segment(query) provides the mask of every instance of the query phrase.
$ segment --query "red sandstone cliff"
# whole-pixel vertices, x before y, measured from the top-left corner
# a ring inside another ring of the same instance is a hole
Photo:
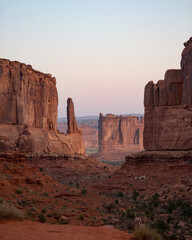
[[[16,61],[11,61],[3,59],[0,59],[0,100],[1,104],[0,113],[0,124],[10,124],[21,125],[26,124],[31,127],[42,128],[48,130],[57,130],[57,107],[58,101],[56,85],[56,79],[49,74],[45,74],[38,71],[32,69],[32,66],[23,64]]]
[[[144,146],[145,150],[187,150],[192,149],[192,79],[192,38],[190,38],[188,42],[184,44],[185,48],[182,54],[181,69],[176,69],[168,70],[165,74],[165,79],[158,81],[156,85],[151,81],[145,86],[144,101],[145,110],[144,133]]]
[[[34,70],[32,66],[17,62],[18,61],[11,61],[4,59],[0,59],[0,151],[10,151],[39,152],[39,153],[46,152],[60,154],[84,153],[84,150],[82,138],[82,133],[76,132],[72,136],[60,134],[57,133],[57,111],[58,99],[56,85],[56,80],[49,74],[45,74],[41,72]],[[69,122],[74,120],[76,116],[69,116]]]
[[[116,116],[112,114],[108,114],[104,117],[101,113],[99,119],[99,153],[125,152],[132,151],[139,151],[143,149],[143,118],[139,119],[138,117],[132,116]]]

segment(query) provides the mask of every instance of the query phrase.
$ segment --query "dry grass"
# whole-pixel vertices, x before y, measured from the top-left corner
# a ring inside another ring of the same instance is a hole
[[[22,220],[24,219],[24,215],[22,211],[13,206],[8,205],[8,204],[3,203],[1,204],[0,205],[0,220],[10,219],[15,220]]]
[[[144,227],[137,228],[134,232],[134,234],[135,240],[162,240],[161,234],[160,236],[157,232],[157,231],[148,227],[144,226]]]

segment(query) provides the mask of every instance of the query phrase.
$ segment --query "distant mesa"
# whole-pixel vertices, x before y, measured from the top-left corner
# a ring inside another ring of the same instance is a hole
[[[135,116],[117,116],[113,114],[110,113],[105,116],[102,114],[100,114],[99,121],[99,152],[100,154],[118,152],[140,151],[143,150],[143,132],[144,124],[143,117],[140,118]]]
[[[144,133],[144,146],[145,150],[192,150],[192,78],[192,37],[184,44],[185,47],[182,53],[181,65],[181,69],[171,69],[166,71],[164,80],[159,80],[156,85],[151,81],[145,86],[144,101],[145,110]]]
[[[33,69],[31,65],[27,65],[16,61],[12,61],[5,59],[0,59],[0,151],[21,151],[33,153],[37,152],[42,153],[70,154],[79,153],[84,153],[83,141],[81,132],[75,127],[76,119],[75,121],[74,108],[72,100],[71,98],[68,102],[68,106],[69,112],[68,116],[69,128],[69,134],[66,135],[57,133],[57,116],[58,96],[56,86],[56,79],[49,74],[45,74],[39,71]]]

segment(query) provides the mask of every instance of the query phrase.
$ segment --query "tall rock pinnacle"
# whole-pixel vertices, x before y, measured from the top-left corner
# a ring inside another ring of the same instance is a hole
[[[81,133],[79,129],[78,128],[75,116],[74,108],[74,104],[71,98],[68,98],[67,103],[67,120],[68,128],[67,133],[71,134],[72,133]]]

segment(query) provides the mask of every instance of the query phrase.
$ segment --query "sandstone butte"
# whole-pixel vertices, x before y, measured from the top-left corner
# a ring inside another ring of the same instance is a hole
[[[5,152],[10,151],[22,151],[26,153],[37,153],[41,154],[46,153],[59,155],[66,154],[70,155],[75,153],[80,154],[84,153],[84,149],[82,137],[82,133],[78,129],[75,118],[73,101],[69,98],[67,102],[68,130],[68,134],[62,134],[57,132],[57,116],[58,96],[56,86],[56,79],[49,74],[45,74],[33,69],[31,65],[27,65],[16,61],[12,61],[5,59],[0,59],[0,150]]]
[[[181,69],[171,69],[166,71],[164,80],[159,80],[156,85],[151,81],[145,86],[144,99],[145,112],[144,121],[144,132],[143,137],[145,150],[155,151],[170,150],[192,150],[192,36],[184,45],[185,47],[182,53],[181,65]]]
[[[98,136],[99,142],[99,152],[100,154],[104,154],[114,152],[124,152],[139,151],[143,150],[143,132],[144,124],[143,117],[140,118],[135,116],[117,116],[112,114],[108,114],[105,116],[102,114],[100,114],[99,121],[99,132]]]

